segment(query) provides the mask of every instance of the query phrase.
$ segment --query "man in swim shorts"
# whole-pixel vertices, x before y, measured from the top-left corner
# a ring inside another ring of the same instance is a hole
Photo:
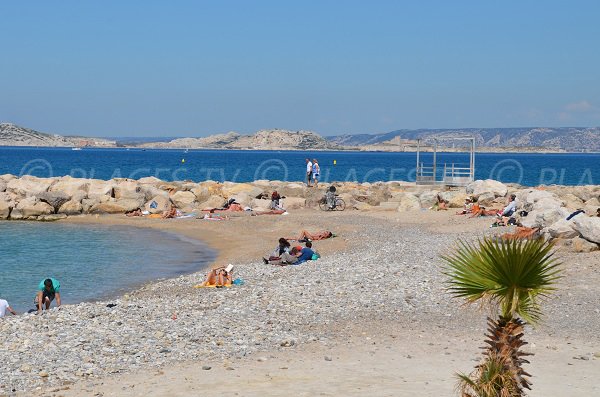
[[[60,284],[57,279],[50,278],[41,281],[38,287],[38,291],[34,301],[37,307],[37,313],[41,313],[43,306],[48,310],[52,301],[56,298],[56,306],[58,309],[61,305],[60,288]]]

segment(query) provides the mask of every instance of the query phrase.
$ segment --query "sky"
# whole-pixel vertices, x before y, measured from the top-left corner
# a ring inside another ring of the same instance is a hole
[[[355,1],[351,0],[255,1],[31,1],[0,1],[0,120],[49,133],[91,136],[203,136],[231,131],[250,133],[263,129],[311,130],[323,135],[390,132],[399,129],[435,128],[561,126],[600,126],[600,1]]]

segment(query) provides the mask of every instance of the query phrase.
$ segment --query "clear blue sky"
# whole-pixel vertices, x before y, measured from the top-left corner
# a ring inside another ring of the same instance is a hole
[[[328,1],[78,1],[2,1],[0,7],[0,120],[47,132],[103,136],[199,136],[230,131],[249,133],[263,128],[308,129],[325,135],[384,132],[405,128],[552,126],[599,126],[600,118],[600,1]]]

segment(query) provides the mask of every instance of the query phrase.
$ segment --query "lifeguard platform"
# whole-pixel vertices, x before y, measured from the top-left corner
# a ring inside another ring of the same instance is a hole
[[[475,165],[475,137],[452,137],[438,136],[440,137],[417,139],[417,145],[416,160],[417,164],[416,169],[416,185],[423,185],[464,186],[474,181]],[[438,152],[445,152],[468,153],[468,163],[464,162],[445,162],[438,164]],[[422,152],[432,152],[432,158],[425,161]]]

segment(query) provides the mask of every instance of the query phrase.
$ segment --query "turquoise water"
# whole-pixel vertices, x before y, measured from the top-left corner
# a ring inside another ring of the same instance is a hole
[[[150,280],[193,272],[205,267],[214,259],[215,253],[202,244],[184,239],[172,234],[148,229],[120,226],[84,225],[32,222],[0,222],[0,297],[7,300],[12,307],[21,312],[33,308],[33,300],[38,283],[46,277],[57,278],[61,284],[61,297],[64,305],[112,297]]]

